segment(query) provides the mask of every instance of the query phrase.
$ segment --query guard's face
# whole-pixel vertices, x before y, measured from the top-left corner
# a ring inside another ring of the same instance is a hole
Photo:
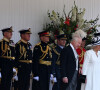
[[[57,40],[57,41],[59,45],[64,47],[66,43],[66,39],[61,39]]]
[[[48,43],[49,41],[49,36],[41,36],[40,38],[43,42]]]
[[[4,32],[4,36],[8,39],[10,40],[12,37],[12,32]]]
[[[30,34],[27,33],[23,34],[23,36],[24,40],[29,41],[30,39]]]

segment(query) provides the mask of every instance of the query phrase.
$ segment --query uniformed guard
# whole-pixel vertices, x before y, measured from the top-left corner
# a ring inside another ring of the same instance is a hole
[[[85,36],[82,40],[81,46],[76,50],[78,55],[79,55],[79,60],[80,68],[82,71],[82,68],[84,60],[84,55],[86,51],[85,46],[87,38]],[[81,88],[81,84],[80,79],[79,77],[77,88],[77,90],[80,90]]]
[[[0,90],[10,90],[11,86],[11,80],[13,76],[13,69],[15,57],[15,46],[13,41],[11,40],[10,40],[12,36],[12,31],[13,33],[12,27],[8,28],[6,28],[1,30],[3,34],[3,38],[0,42],[0,56],[1,70],[1,77],[2,75],[1,82],[1,87],[2,89]]]
[[[57,81],[54,85],[52,90],[60,90],[60,61],[59,57],[60,59],[60,54],[62,50],[65,46],[66,44],[66,40],[67,38],[65,34],[61,34],[57,36],[57,44],[53,47],[52,52],[52,72],[53,76],[57,78]]]
[[[16,50],[16,58],[18,70],[18,90],[29,90],[30,82],[30,77],[32,65],[32,45],[28,42],[30,39],[30,35],[31,33],[30,28],[25,30],[20,30],[19,33],[20,31],[21,40],[19,40],[16,44],[16,48],[15,46]]]
[[[33,89],[31,90],[49,90],[49,82],[51,70],[51,52],[50,48],[48,44],[50,35],[49,36],[49,32],[45,31],[38,33],[40,38],[41,42],[37,44],[34,48],[33,55],[33,73],[34,75],[33,80]],[[35,81],[37,81],[37,84],[36,86],[36,82],[34,82]]]
[[[82,39],[82,43],[80,47],[76,50],[79,56],[79,60],[80,68],[82,69],[83,64],[84,60],[84,55],[86,51],[85,47],[86,41],[88,39],[84,38]]]

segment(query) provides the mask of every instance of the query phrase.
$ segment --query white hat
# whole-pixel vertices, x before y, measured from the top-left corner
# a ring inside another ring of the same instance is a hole
[[[92,40],[92,46],[100,45],[100,37],[93,37]]]

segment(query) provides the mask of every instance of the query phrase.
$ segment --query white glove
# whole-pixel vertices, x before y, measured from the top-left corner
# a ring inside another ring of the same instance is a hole
[[[52,75],[54,74],[50,74],[50,80],[52,81],[54,76]]]
[[[1,71],[0,74],[0,79],[2,76],[1,75]]]
[[[37,77],[33,77],[34,80],[39,81],[39,76],[35,76]]]
[[[57,81],[57,78],[55,76],[53,79],[54,83],[58,82]]]
[[[14,68],[13,67],[13,72],[17,73],[16,69]]]
[[[13,77],[15,81],[18,81],[17,71],[14,67],[13,70],[14,74],[15,72],[15,76]]]
[[[54,83],[57,82],[56,76],[55,78],[52,73],[50,76],[50,80],[54,82]]]
[[[13,77],[15,81],[18,81],[18,76],[16,75]]]

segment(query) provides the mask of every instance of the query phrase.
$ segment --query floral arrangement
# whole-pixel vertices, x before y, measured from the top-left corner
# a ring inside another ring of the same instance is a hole
[[[87,39],[88,37],[87,44],[91,42],[91,39],[94,33],[98,31],[98,30],[95,28],[100,27],[100,25],[97,24],[97,23],[99,19],[98,17],[94,20],[89,20],[91,21],[84,20],[85,10],[85,8],[81,9],[81,7],[79,10],[75,3],[74,1],[74,7],[72,7],[72,9],[68,14],[68,15],[66,14],[65,9],[65,4],[64,7],[63,12],[63,16],[59,16],[61,15],[57,12],[56,12],[53,10],[51,14],[48,10],[48,16],[51,22],[44,27],[44,30],[48,30],[49,31],[51,35],[51,39],[53,39],[50,41],[54,41],[56,38],[56,36],[63,32],[67,35],[67,43],[68,43],[70,42],[72,33],[73,33],[77,30],[80,29],[84,30],[87,34]]]

